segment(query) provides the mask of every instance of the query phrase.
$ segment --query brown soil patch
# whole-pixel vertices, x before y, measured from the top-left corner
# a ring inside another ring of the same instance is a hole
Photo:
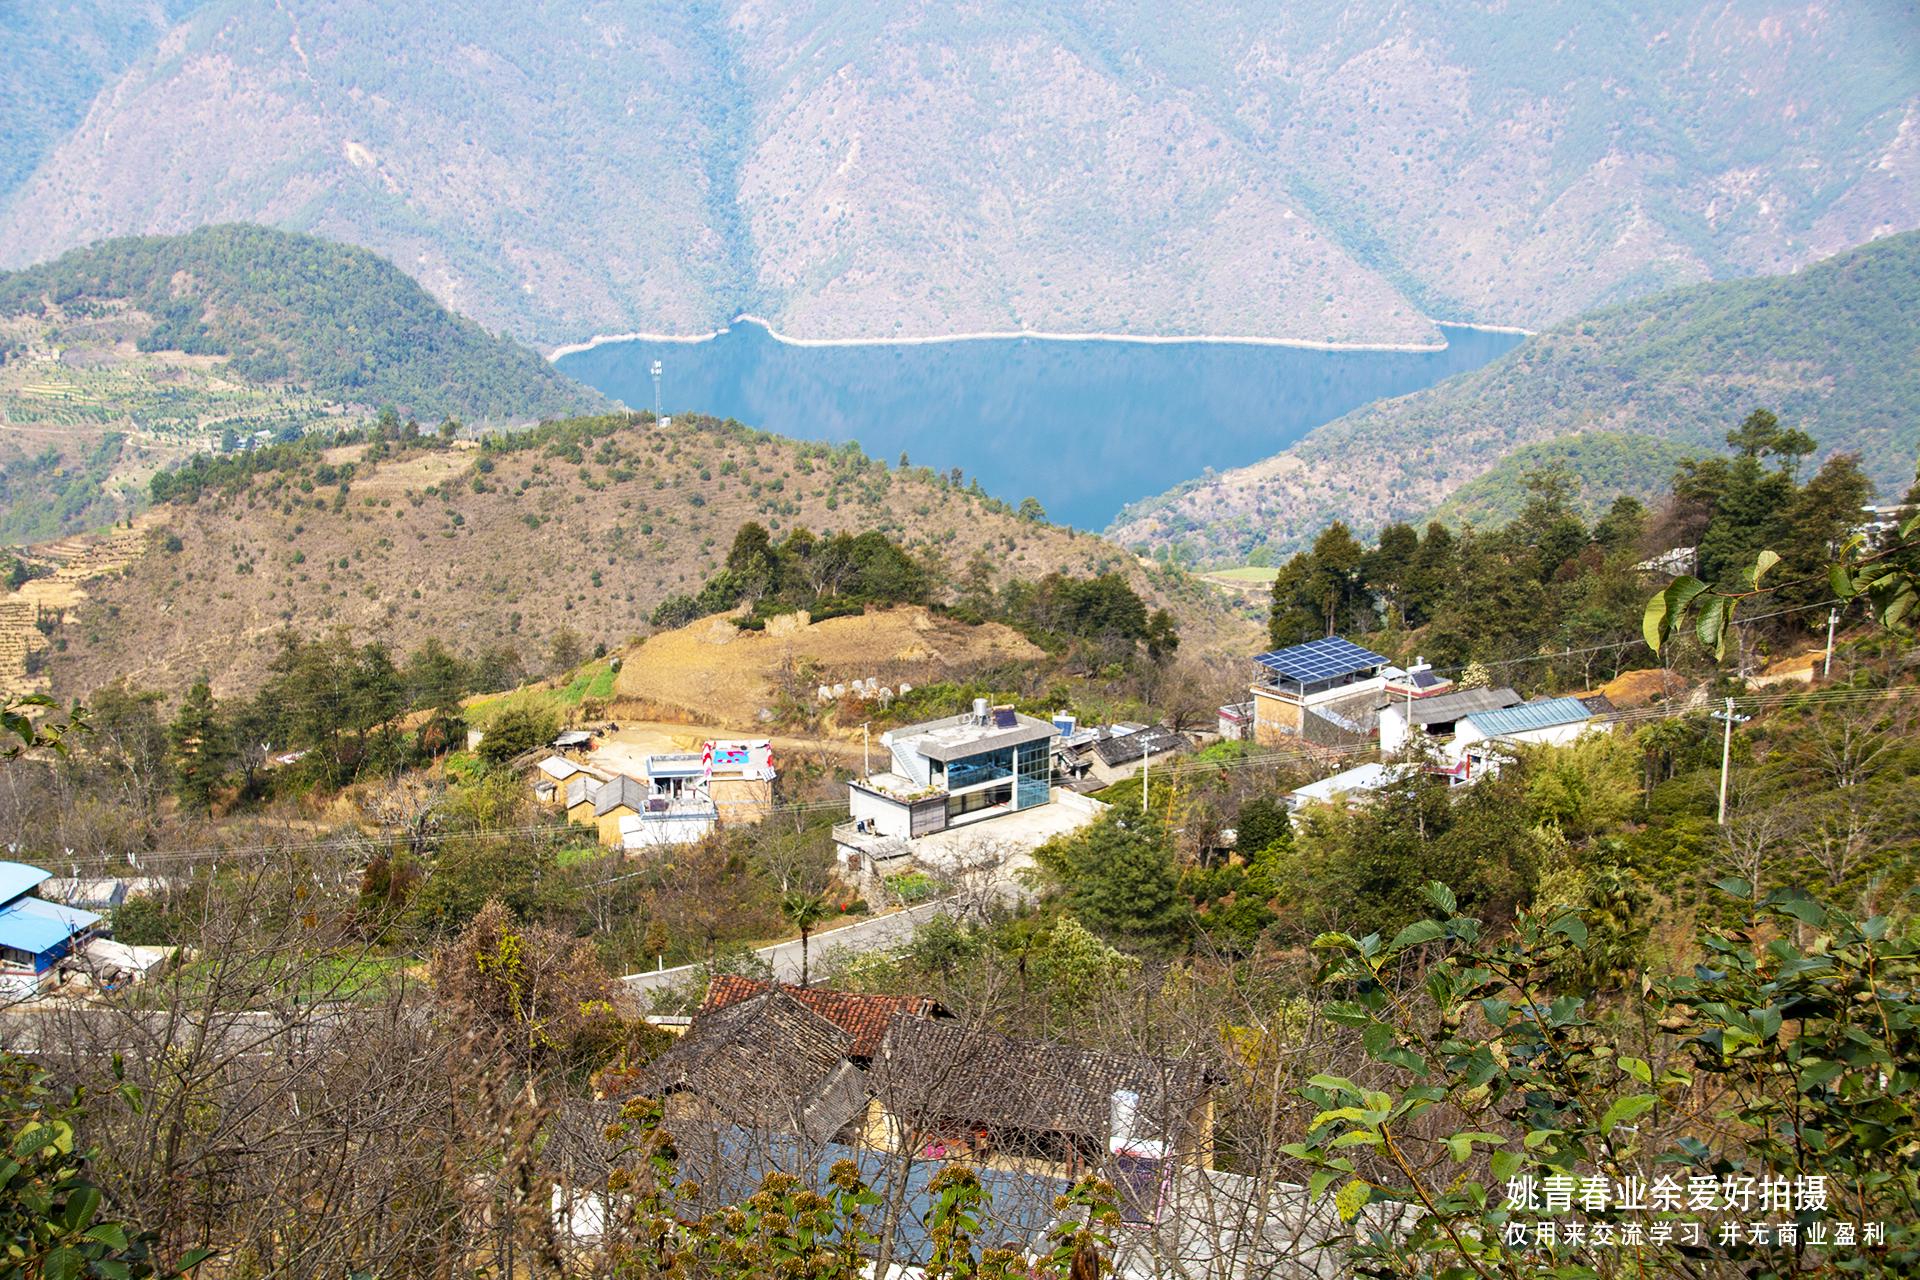
[[[1039,661],[1045,653],[1014,630],[998,623],[975,626],[944,619],[917,605],[803,625],[770,626],[765,633],[739,631],[728,618],[710,618],[652,637],[626,654],[615,687],[617,698],[637,705],[748,728],[759,723],[759,712],[776,701],[782,686],[795,681],[810,700],[818,685],[872,679],[894,688],[903,680],[918,685],[997,663]]]
[[[1645,706],[1659,698],[1676,696],[1687,688],[1687,682],[1675,673],[1662,669],[1646,669],[1626,672],[1602,686],[1600,690],[1616,707],[1624,710]]]

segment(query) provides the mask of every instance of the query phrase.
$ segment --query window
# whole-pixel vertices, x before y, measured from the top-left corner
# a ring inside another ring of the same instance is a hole
[[[946,809],[949,821],[980,813],[989,809],[1010,804],[1013,798],[1013,787],[1010,782],[948,797],[946,804]]]
[[[1012,747],[996,750],[950,762],[946,770],[948,791],[955,791],[997,780],[1013,777],[1014,768],[1014,753]]]
[[[1049,741],[1043,740],[1022,744],[1016,748],[1016,809],[1025,809],[1046,804],[1050,798],[1050,784],[1051,762]]]

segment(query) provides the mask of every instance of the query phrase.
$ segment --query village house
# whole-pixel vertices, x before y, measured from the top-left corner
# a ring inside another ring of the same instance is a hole
[[[92,911],[50,902],[33,895],[37,889],[52,878],[48,871],[20,862],[0,861],[0,997],[20,998],[33,995],[53,980],[61,963],[102,931],[102,917]]]
[[[585,777],[597,782],[607,781],[611,776],[556,754],[541,760],[535,767],[537,775],[534,785],[536,799],[543,804],[559,808],[567,807],[568,784],[578,777]]]
[[[603,780],[583,770],[568,781],[565,791],[565,811],[569,822],[595,827],[600,843],[612,847],[623,847],[621,824],[623,819],[638,816],[643,810],[650,790],[643,780],[620,774]]]
[[[1379,744],[1383,754],[1398,754],[1408,749],[1410,743],[1424,740],[1439,748],[1452,737],[1461,718],[1470,714],[1519,705],[1523,700],[1514,689],[1468,689],[1430,697],[1412,699],[1401,696],[1388,696],[1380,705],[1378,711]]]
[[[1596,721],[1594,711],[1580,698],[1562,696],[1466,714],[1457,723],[1452,741],[1444,748],[1448,758],[1469,779],[1488,771],[1497,771],[1504,758],[1501,747],[1516,745],[1568,745],[1590,732],[1608,732],[1612,725]]]
[[[1094,728],[1076,728],[1057,741],[1053,746],[1055,775],[1078,790],[1097,790],[1140,773],[1142,769],[1156,766],[1164,759],[1191,751],[1193,744],[1187,737],[1163,726],[1151,726],[1125,722]]]
[[[869,1067],[893,1018],[898,1015],[926,1018],[942,1018],[952,1016],[931,997],[890,995],[837,991],[823,988],[775,984],[738,975],[720,974],[712,979],[697,1016],[703,1016],[774,990],[782,991],[850,1035],[849,1057],[860,1067]]]
[[[996,820],[996,834],[1015,844],[1030,845],[1089,820],[1102,806],[1074,795],[1079,804],[1057,822],[1021,822],[1014,819],[1049,813],[1055,806],[1050,743],[1060,732],[1055,725],[979,699],[969,713],[883,732],[878,742],[887,753],[886,767],[849,783],[850,820],[834,828],[833,838],[847,866],[864,873],[879,863],[905,857],[921,842],[934,843],[947,833]]]
[[[683,1037],[632,1080],[631,1088],[663,1101],[666,1126],[680,1138],[704,1124],[769,1130],[821,1143],[833,1141],[927,1159],[966,1159],[975,1165],[1070,1179],[1086,1173],[1128,1171],[1152,1184],[1172,1164],[1212,1165],[1212,1076],[1202,1068],[1175,1060],[1108,1053],[984,1032],[948,1017],[931,999],[825,992],[727,979],[709,997]]]
[[[708,836],[722,821],[756,822],[772,811],[775,773],[769,741],[707,741],[700,753],[658,753],[643,758],[643,776],[608,772],[555,755],[535,766],[535,796],[566,811],[569,821],[594,826],[602,844],[631,851],[658,846],[688,844]]]
[[[1256,678],[1251,688],[1254,712],[1253,739],[1261,745],[1280,745],[1291,739],[1302,739],[1322,745],[1345,746],[1369,740],[1390,661],[1341,637],[1329,637],[1255,656]]]
[[[1310,805],[1342,803],[1350,805],[1368,798],[1402,776],[1400,770],[1375,762],[1367,762],[1295,789],[1287,794],[1286,803],[1290,811],[1298,811]]]
[[[914,1274],[935,1247],[926,1229],[940,1171],[956,1162],[969,1168],[989,1197],[977,1230],[980,1236],[1043,1248],[1063,1196],[1083,1173],[1114,1184],[1127,1230],[1116,1234],[1113,1275],[1136,1280],[1202,1273],[1225,1280],[1320,1280],[1340,1273],[1338,1216],[1299,1184],[1267,1183],[1213,1168],[1213,1096],[1224,1080],[1206,1067],[1174,1057],[1095,1051],[1055,1042],[997,1035],[952,1019],[929,1000],[806,990],[722,976],[682,1041],[598,1101],[570,1103],[557,1117],[543,1156],[554,1173],[553,1214],[559,1231],[573,1241],[601,1239],[621,1207],[608,1179],[615,1165],[632,1160],[631,1139],[612,1127],[629,1092],[660,1099],[678,1164],[703,1209],[744,1200],[776,1169],[820,1188],[846,1162],[892,1207],[875,1215],[875,1229],[889,1233],[897,1274]],[[1377,1214],[1368,1227],[1391,1225]]]
[[[771,741],[760,740],[715,740],[704,743],[699,758],[707,793],[723,822],[758,822],[771,813],[774,801],[773,784],[777,775]],[[649,771],[657,786],[663,775],[653,774],[650,757]]]

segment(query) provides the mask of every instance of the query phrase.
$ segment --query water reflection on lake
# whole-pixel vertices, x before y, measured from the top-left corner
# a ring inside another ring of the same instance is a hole
[[[1249,344],[1108,342],[1012,338],[905,345],[799,346],[780,342],[757,324],[739,323],[712,339],[696,343],[636,340],[609,343],[559,359],[561,370],[639,409],[654,404],[651,363],[661,360],[663,409],[727,417],[786,436],[836,442],[855,440],[871,455],[893,461],[904,451],[915,464],[961,469],[993,495],[1015,502],[1037,496],[1052,519],[1091,530],[1103,529],[1125,503],[1155,494],[1205,471],[1247,464],[1287,447],[1313,428],[1371,400],[1408,393],[1483,364],[1520,342],[1516,334],[1448,326],[1449,347],[1437,352],[1327,351]]]

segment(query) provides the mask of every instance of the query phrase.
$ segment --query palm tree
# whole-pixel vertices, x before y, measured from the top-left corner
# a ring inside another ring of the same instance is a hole
[[[781,914],[799,930],[802,949],[802,987],[809,986],[809,939],[814,928],[831,913],[823,894],[817,893],[808,894],[795,891],[784,894],[781,901]]]

